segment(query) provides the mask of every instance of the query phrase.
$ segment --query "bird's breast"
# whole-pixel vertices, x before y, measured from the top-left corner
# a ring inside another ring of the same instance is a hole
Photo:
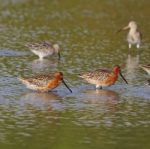
[[[53,89],[57,87],[61,82],[58,80],[52,80],[48,82],[48,86],[46,86],[50,89]]]

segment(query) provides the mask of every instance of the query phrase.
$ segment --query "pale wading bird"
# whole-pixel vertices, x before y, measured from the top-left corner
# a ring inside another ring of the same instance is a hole
[[[129,31],[127,37],[128,45],[130,49],[132,45],[136,45],[137,48],[139,48],[141,44],[142,35],[138,29],[137,23],[134,21],[130,21],[129,24],[118,31],[119,32],[123,30],[125,30],[129,29]]]
[[[59,61],[60,59],[60,47],[57,43],[53,44],[47,41],[43,41],[45,42],[34,43],[30,43],[25,45],[27,47],[35,54],[38,55],[40,60],[43,60],[43,58],[48,56],[51,55],[57,54],[58,56]]]
[[[57,72],[53,74],[44,75],[40,75],[31,77],[22,77],[18,78],[22,83],[26,85],[26,87],[32,90],[38,91],[41,92],[47,92],[52,90],[59,86],[61,82],[66,86],[71,93],[72,93],[72,90],[68,87],[63,78],[63,73],[61,72]]]
[[[102,88],[102,87],[114,85],[118,78],[119,73],[120,75],[124,81],[128,84],[128,83],[124,77],[123,76],[121,72],[120,66],[116,65],[117,66],[114,66],[112,71],[110,71],[106,69],[98,69],[94,71],[85,73],[78,76],[80,77],[87,81],[88,83],[96,85],[96,89],[100,88],[101,90]]]

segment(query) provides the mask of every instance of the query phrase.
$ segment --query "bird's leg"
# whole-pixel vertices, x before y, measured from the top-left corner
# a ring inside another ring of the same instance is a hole
[[[100,86],[100,89],[102,89],[102,86]]]
[[[131,44],[129,43],[128,47],[129,45],[129,50],[131,48]]]
[[[96,85],[96,89],[102,89],[102,86],[98,85]]]
[[[140,48],[140,44],[137,44],[136,47],[139,48]]]
[[[41,60],[43,60],[43,56],[41,55],[39,55],[39,60],[43,61]]]

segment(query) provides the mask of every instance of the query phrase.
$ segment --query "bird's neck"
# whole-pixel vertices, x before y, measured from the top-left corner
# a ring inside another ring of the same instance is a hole
[[[58,86],[60,84],[61,80],[56,78],[53,79],[48,82],[48,88],[54,88]]]
[[[131,28],[129,32],[131,34],[137,32],[137,28]]]
[[[118,72],[113,72],[112,74],[117,80],[119,73],[120,72],[116,73]]]
[[[58,49],[55,49],[54,47],[53,53],[57,53],[56,54],[58,53]]]
[[[113,74],[118,75],[120,70],[119,69],[115,69],[111,72],[113,72]]]
[[[111,72],[111,78],[116,81],[118,78],[118,74],[113,72],[112,74]]]

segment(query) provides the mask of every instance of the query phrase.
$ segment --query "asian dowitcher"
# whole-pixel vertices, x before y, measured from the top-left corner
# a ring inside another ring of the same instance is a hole
[[[47,41],[43,41],[45,42],[33,43],[26,44],[26,48],[27,46],[34,54],[38,55],[40,60],[41,60],[45,57],[50,56],[48,55],[58,54],[58,58],[60,61],[60,47],[57,43],[53,44]]]
[[[139,48],[141,43],[142,36],[139,30],[138,29],[137,23],[134,21],[130,21],[129,24],[118,31],[119,32],[123,30],[125,30],[129,29],[129,31],[127,37],[128,45],[130,49],[132,45],[136,45],[137,48]]]
[[[150,64],[146,65],[140,65],[140,67],[144,70],[150,75]]]
[[[120,66],[116,65],[117,66],[114,66],[112,71],[111,71],[104,69],[99,69],[92,72],[85,73],[79,76],[80,77],[86,80],[88,83],[96,85],[96,89],[98,88],[102,89],[102,87],[109,86],[113,85],[116,81],[118,78],[118,74],[120,74],[120,75],[124,81],[128,84],[128,82],[126,80],[123,76],[121,72]]]
[[[52,90],[58,86],[59,86],[62,81],[63,83],[66,87],[67,87],[70,92],[72,92],[72,90],[68,87],[63,78],[63,73],[61,72],[55,72],[57,73],[46,75],[41,75],[30,77],[23,77],[19,78],[20,81],[27,86],[27,88],[41,92],[47,92]]]

